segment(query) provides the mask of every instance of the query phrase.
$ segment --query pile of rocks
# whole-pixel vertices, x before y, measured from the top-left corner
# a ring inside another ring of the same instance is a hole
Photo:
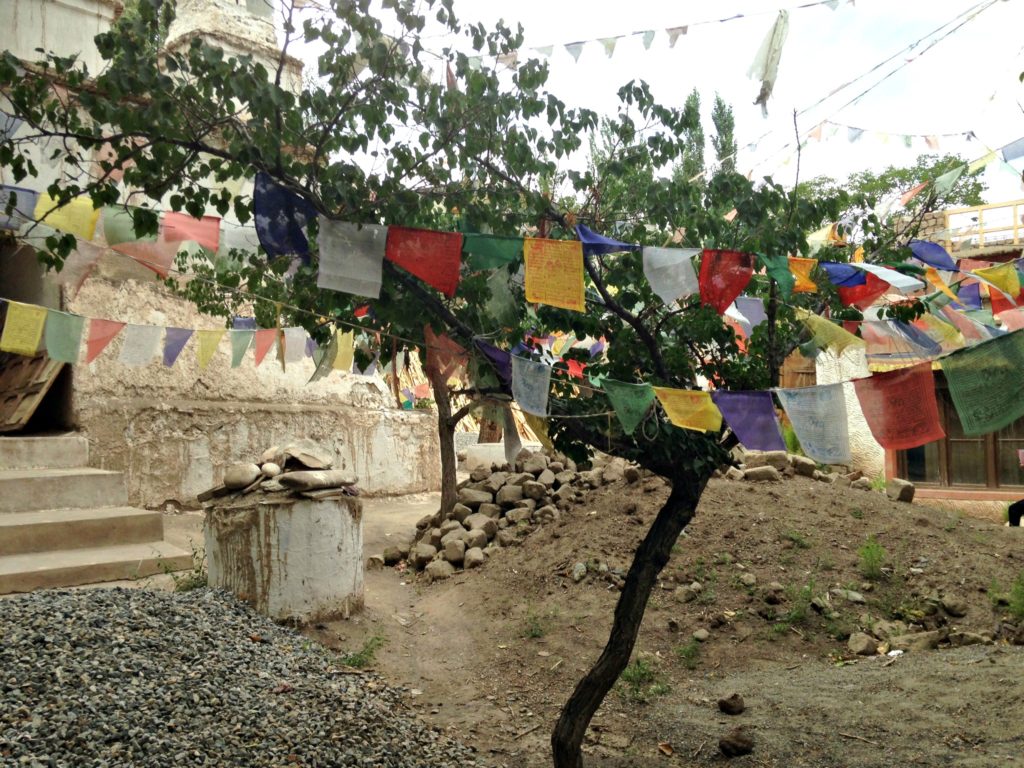
[[[280,446],[274,446],[264,451],[259,461],[234,463],[226,467],[222,483],[198,495],[198,501],[205,502],[231,495],[243,495],[259,491],[268,494],[294,495],[314,499],[335,498],[341,496],[358,496],[356,476],[345,470],[333,468],[333,455],[311,440],[303,439]]]
[[[578,472],[575,462],[560,454],[534,453],[523,450],[512,465],[505,464],[474,468],[469,479],[459,484],[458,499],[450,514],[442,515],[440,511],[417,522],[417,531],[411,545],[389,547],[379,558],[384,565],[395,565],[404,561],[417,570],[423,570],[430,580],[449,578],[458,568],[469,569],[483,565],[494,549],[516,545],[536,527],[558,522],[565,511],[583,499],[586,491],[624,479],[634,483],[640,479],[640,471],[620,460],[613,460],[594,469]]]
[[[813,459],[783,451],[747,451],[739,448],[734,451],[734,457],[738,463],[720,474],[728,480],[760,482],[777,482],[796,475],[804,476],[822,482],[870,491],[875,485],[860,471],[839,471],[844,468],[834,467],[822,472]],[[885,493],[894,501],[913,502],[915,487],[912,482],[900,479],[893,479],[886,482]]]

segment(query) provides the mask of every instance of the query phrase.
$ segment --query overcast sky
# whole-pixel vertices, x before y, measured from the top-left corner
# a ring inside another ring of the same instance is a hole
[[[793,110],[806,111],[797,122],[803,134],[825,119],[842,125],[832,138],[826,125],[822,142],[812,142],[802,151],[801,178],[824,174],[843,179],[853,171],[913,163],[919,153],[930,152],[922,136],[906,147],[901,134],[937,135],[940,152],[955,152],[969,161],[1024,135],[1024,88],[1017,78],[1024,68],[1024,0],[838,0],[835,11],[826,5],[801,9],[791,0],[694,0],[674,2],[663,0],[513,0],[455,0],[455,11],[462,21],[521,23],[525,32],[524,56],[537,56],[530,48],[553,45],[548,87],[565,102],[612,115],[617,108],[616,90],[631,79],[645,79],[661,102],[680,107],[692,88],[699,89],[707,112],[716,91],[735,108],[740,171],[772,176],[791,185],[796,165],[783,145],[794,140]],[[747,71],[779,8],[789,9],[789,31],[767,119],[753,103],[760,84],[747,78]],[[1014,161],[1016,175],[997,163],[986,171],[990,202],[1024,198],[1020,177],[1024,159]],[[922,38],[922,42],[878,70],[812,108],[818,100]],[[649,50],[639,35],[620,38],[610,59],[597,39],[655,30]],[[933,31],[980,8],[984,10],[928,50],[924,50],[951,26],[933,35]],[[564,48],[567,43],[588,40],[577,63]],[[671,48],[665,29],[685,25],[689,28]],[[430,35],[423,43],[436,51],[455,41]],[[867,129],[857,142],[849,142],[847,124]],[[856,102],[843,106],[896,68],[896,72]],[[745,17],[721,23],[696,24],[739,14]],[[972,130],[979,141],[968,141],[962,136]]]

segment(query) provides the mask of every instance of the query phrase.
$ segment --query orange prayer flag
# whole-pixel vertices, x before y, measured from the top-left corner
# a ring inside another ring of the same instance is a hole
[[[817,285],[811,277],[811,274],[818,264],[818,260],[813,258],[788,257],[789,267],[795,278],[794,293],[816,293],[818,290]]]
[[[86,363],[92,362],[124,327],[126,323],[102,319],[91,319],[87,341]]]
[[[205,216],[198,220],[187,214],[176,212],[166,212],[163,218],[161,231],[164,240],[170,243],[188,241],[194,241],[204,248],[211,251],[216,252],[219,244],[220,218],[212,216]]]
[[[277,340],[279,331],[275,328],[273,329],[260,329],[255,332],[255,343],[254,347],[255,363],[257,367],[261,364],[267,353]]]
[[[526,301],[546,304],[578,312],[584,312],[584,297],[583,256],[582,244],[578,241],[564,241],[534,238],[524,238],[525,280]]]

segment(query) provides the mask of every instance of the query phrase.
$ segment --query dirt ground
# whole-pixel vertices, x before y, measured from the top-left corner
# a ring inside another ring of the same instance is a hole
[[[756,740],[753,754],[730,761],[737,765],[878,768],[885,766],[1024,766],[1024,648],[1006,643],[1005,605],[995,602],[1024,571],[1024,529],[1005,528],[992,504],[948,508],[890,503],[881,493],[837,487],[798,477],[774,485],[712,480],[696,518],[679,542],[648,607],[630,682],[621,679],[594,720],[586,745],[588,766],[716,766],[728,761],[718,752],[718,738],[740,725]],[[332,648],[352,652],[374,637],[384,640],[371,665],[391,682],[408,688],[408,701],[424,718],[474,747],[489,766],[549,766],[548,736],[562,704],[604,645],[618,592],[599,571],[628,568],[632,551],[668,492],[659,479],[647,478],[635,485],[617,484],[594,491],[557,524],[536,529],[517,547],[499,551],[481,568],[432,585],[399,568],[366,573],[366,610],[352,619],[308,628],[308,634]],[[885,620],[995,636],[995,643],[858,658],[847,649],[848,634]],[[436,510],[436,495],[411,499],[368,502],[363,520],[366,555],[413,533],[415,520]],[[870,535],[884,549],[881,578],[865,579],[859,553]],[[743,696],[747,711],[733,718],[718,712],[717,699],[735,692]],[[808,603],[837,587],[858,592],[864,604],[831,594],[821,614]],[[703,587],[693,600],[681,602],[676,589],[697,580]],[[943,597],[967,610],[959,619],[936,607]],[[568,575],[576,562],[588,563],[591,573],[577,584]],[[701,628],[710,636],[701,643],[691,638]]]

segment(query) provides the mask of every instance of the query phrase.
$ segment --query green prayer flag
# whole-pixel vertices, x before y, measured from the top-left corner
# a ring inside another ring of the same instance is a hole
[[[979,309],[977,310],[968,310],[964,311],[964,315],[973,320],[989,327],[995,327],[996,324],[991,309]]]
[[[999,430],[1024,416],[1024,332],[1013,332],[956,352],[943,359],[941,365],[949,386],[951,396],[965,435],[982,435]]]
[[[73,364],[77,363],[80,349],[85,320],[82,316],[50,309],[47,314],[45,325],[45,343],[48,356],[53,360]]]
[[[108,245],[112,246],[132,242],[155,242],[157,239],[156,235],[141,237],[136,234],[133,219],[130,213],[122,207],[109,206],[102,208],[102,224],[104,237]]]
[[[648,384],[632,384],[609,379],[605,379],[602,386],[612,405],[625,433],[630,436],[647,414],[655,398],[654,389]]]
[[[934,180],[935,191],[940,194],[945,194],[949,192],[967,169],[966,163],[941,175]]]
[[[764,267],[768,275],[778,284],[782,300],[790,300],[795,283],[795,278],[790,268],[788,257],[784,254],[777,254],[769,256],[764,254],[757,254],[758,260]]]
[[[499,267],[522,259],[523,249],[523,239],[518,237],[507,237],[473,233],[464,233],[463,250],[471,269],[476,270],[494,269]]]
[[[252,330],[237,330],[233,329],[230,331],[231,351],[231,367],[235,368],[240,366],[244,356],[250,345],[254,337],[255,332]]]
[[[487,286],[490,292],[490,297],[485,304],[485,309],[487,316],[497,322],[502,327],[516,326],[518,320],[517,303],[512,294],[509,284],[509,275],[504,269],[497,269],[487,277]]]
[[[330,374],[332,370],[339,351],[339,342],[337,333],[333,333],[327,345],[316,350],[313,355],[316,368],[309,381],[311,383],[319,380]]]

